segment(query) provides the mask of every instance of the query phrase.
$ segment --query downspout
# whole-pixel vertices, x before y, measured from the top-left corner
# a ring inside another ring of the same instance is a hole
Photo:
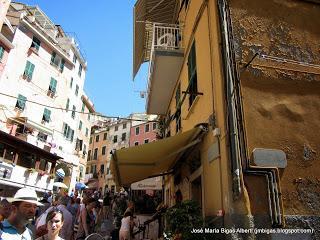
[[[222,56],[224,60],[224,67],[226,82],[226,89],[229,133],[230,141],[230,152],[232,165],[233,183],[233,190],[235,199],[239,198],[242,192],[243,178],[243,174],[260,175],[264,174],[267,178],[269,201],[269,213],[273,227],[280,227],[284,225],[283,208],[281,198],[280,180],[279,178],[278,169],[273,167],[265,167],[251,166],[250,161],[247,155],[247,150],[243,116],[243,111],[241,97],[241,91],[239,82],[240,78],[235,61],[235,52],[233,47],[232,26],[229,9],[226,0],[218,0],[219,13],[220,17],[220,24],[222,36]],[[250,204],[250,199],[245,195],[245,200]],[[248,209],[248,213],[250,214],[250,209]]]

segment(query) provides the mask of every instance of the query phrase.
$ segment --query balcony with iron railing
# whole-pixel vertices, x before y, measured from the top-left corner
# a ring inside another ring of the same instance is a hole
[[[150,48],[150,57],[148,77],[148,86],[147,84],[148,91],[147,104],[146,109],[148,114],[165,114],[169,105],[172,94],[182,66],[184,54],[183,48],[182,33],[181,27],[179,25],[171,24],[167,24],[153,23],[152,26],[146,24],[146,28],[149,28],[151,44],[149,44]]]

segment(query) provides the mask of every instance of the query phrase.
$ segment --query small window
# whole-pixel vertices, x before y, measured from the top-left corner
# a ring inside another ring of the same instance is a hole
[[[72,117],[74,120],[75,116],[76,107],[73,105],[71,117]]]
[[[122,135],[121,140],[124,141],[126,140],[126,133],[122,133]]]
[[[32,78],[35,66],[34,64],[33,64],[29,61],[27,61],[24,72],[24,77],[28,79],[29,80],[33,79]]]
[[[34,36],[33,35],[32,45],[31,43],[31,48],[32,48],[37,52],[38,52],[41,44],[41,41],[37,38]]]
[[[84,112],[85,110],[85,103],[83,101],[81,111]]]
[[[15,107],[21,110],[22,112],[25,108],[25,106],[27,99],[25,96],[19,94],[17,100]]]
[[[123,129],[126,129],[127,125],[125,122],[123,125]]]
[[[98,148],[95,148],[94,150],[94,154],[93,159],[96,160],[97,160],[98,150]]]
[[[135,130],[135,134],[138,135],[139,135],[139,129],[140,131],[139,127],[136,127]]]
[[[62,73],[64,69],[65,64],[65,60],[63,59],[61,59],[59,66],[59,71]]]
[[[46,142],[47,140],[48,135],[47,137],[47,135],[41,132],[39,132],[37,136],[37,139],[41,141]]]
[[[74,53],[73,58],[73,63],[76,63],[77,61],[77,57]]]
[[[50,63],[51,65],[55,65],[56,55],[57,57],[56,52],[53,51],[51,55],[51,59]]]
[[[91,136],[90,139],[89,143],[92,144],[93,140],[93,138]]]
[[[103,140],[107,140],[107,133],[104,133],[103,138]]]
[[[115,130],[113,131],[118,131],[118,126],[115,126]]]
[[[66,110],[69,110],[70,100],[68,97],[66,104]]]
[[[145,139],[144,142],[145,143],[149,143],[149,139]]]
[[[117,136],[116,134],[113,138],[113,143],[116,143],[117,141]]]
[[[78,96],[79,88],[78,84],[77,86],[76,84],[75,95]]]
[[[134,145],[137,146],[139,145],[139,142],[135,142]]]
[[[0,62],[3,58],[4,54],[4,49],[1,45],[0,47]]]
[[[97,135],[96,138],[96,142],[99,142],[99,135]]]
[[[145,132],[149,132],[149,124],[146,124],[145,127]]]
[[[153,124],[153,129],[154,131],[157,127],[157,123],[155,121]]]
[[[88,115],[87,119],[90,120],[91,114],[89,112]]]
[[[102,149],[102,155],[105,155],[106,153],[106,146],[103,146]]]
[[[190,108],[197,95],[198,90],[197,89],[197,76],[196,57],[196,50],[195,41],[192,45],[191,49],[188,56],[188,74],[189,84],[188,88],[189,96],[189,108]]]
[[[88,150],[87,162],[88,161],[90,161],[91,157],[91,150]]]
[[[88,137],[89,131],[88,127],[87,129],[86,127],[85,136]]]
[[[49,87],[49,91],[53,94],[57,93],[56,92],[57,84],[57,80],[53,78],[51,78]]]
[[[70,83],[69,87],[70,86],[71,89],[73,85],[73,77],[71,77]]]
[[[82,71],[82,65],[80,64],[79,63],[78,76],[81,77]]]
[[[103,164],[100,166],[100,170],[101,174],[104,174],[104,164]]]
[[[87,148],[86,144],[83,144],[83,155],[87,154],[86,153],[86,148]]]
[[[79,126],[79,130],[82,130],[82,121],[80,119]]]
[[[51,121],[50,120],[51,112],[49,109],[45,108],[43,114],[42,121],[47,122]]]

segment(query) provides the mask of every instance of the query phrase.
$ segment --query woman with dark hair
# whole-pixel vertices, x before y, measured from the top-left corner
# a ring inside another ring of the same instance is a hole
[[[80,211],[79,226],[79,228],[76,234],[76,235],[75,239],[78,240],[84,239],[89,235],[94,232],[95,222],[94,216],[93,213],[93,209],[96,208],[97,204],[98,204],[96,200],[92,198],[90,198],[86,203],[85,207]]]
[[[36,239],[37,240],[65,240],[60,237],[59,238],[59,233],[63,225],[64,220],[62,211],[58,209],[52,209],[47,215],[46,220],[46,224],[48,232],[47,234],[43,236]]]

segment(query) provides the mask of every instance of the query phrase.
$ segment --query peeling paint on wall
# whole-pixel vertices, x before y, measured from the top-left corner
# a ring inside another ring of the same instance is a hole
[[[273,0],[267,1],[245,0],[229,0],[233,27],[236,61],[240,70],[240,77],[248,151],[250,156],[254,148],[271,148],[283,150],[287,154],[288,165],[280,174],[284,205],[286,215],[308,215],[313,214],[320,215],[320,180],[320,160],[319,156],[320,146],[319,128],[320,124],[320,25],[320,5],[298,0]],[[256,53],[260,54],[244,69],[245,64],[253,58]]]

